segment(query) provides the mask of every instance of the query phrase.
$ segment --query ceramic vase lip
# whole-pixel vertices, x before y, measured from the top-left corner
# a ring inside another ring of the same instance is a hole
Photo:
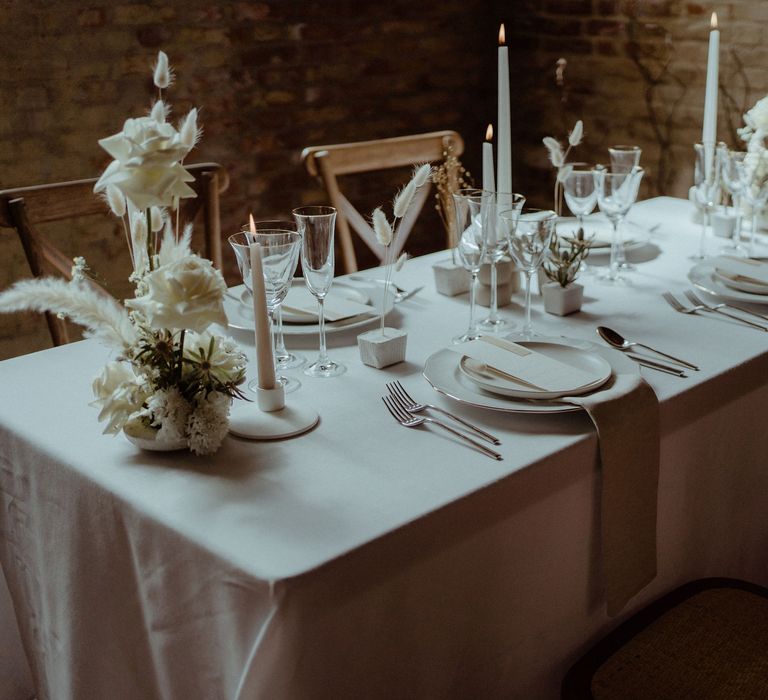
[[[187,449],[187,442],[185,438],[179,438],[175,440],[158,440],[156,438],[151,438],[134,436],[124,432],[124,435],[127,440],[141,449],[149,451],[173,451]]]

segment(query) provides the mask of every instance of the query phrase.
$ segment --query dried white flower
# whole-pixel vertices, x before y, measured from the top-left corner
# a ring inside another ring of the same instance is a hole
[[[577,146],[580,144],[583,137],[583,124],[581,120],[578,120],[575,125],[573,129],[569,134],[568,141],[570,146],[573,147]]]
[[[416,189],[415,182],[413,178],[397,195],[394,201],[393,212],[395,218],[403,218],[407,212],[413,200]]]
[[[416,189],[420,188],[429,181],[432,171],[430,164],[426,163],[414,168],[414,172],[412,178]]]
[[[384,246],[388,246],[392,241],[393,233],[392,228],[386,216],[380,207],[377,207],[372,214],[372,223],[378,242]]]
[[[170,68],[167,55],[163,51],[159,51],[155,65],[153,67],[153,78],[155,86],[161,89],[166,89],[172,84],[174,76],[171,67]]]
[[[409,255],[404,252],[399,257],[395,264],[395,271],[397,272],[401,270],[408,259]]]
[[[197,108],[193,108],[186,116],[179,127],[179,135],[181,144],[190,151],[196,145],[202,136],[202,128],[198,127],[197,122]]]
[[[110,209],[115,216],[122,218],[126,212],[126,201],[124,196],[120,190],[114,185],[110,184],[106,186],[105,197]]]
[[[558,168],[564,164],[564,155],[561,146],[557,140],[548,136],[543,138],[543,142],[548,151],[550,161],[554,167]]]

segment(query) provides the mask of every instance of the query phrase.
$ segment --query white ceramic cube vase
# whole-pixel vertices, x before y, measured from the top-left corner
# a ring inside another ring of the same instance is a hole
[[[583,299],[583,286],[574,282],[565,287],[556,282],[548,282],[541,286],[543,297],[545,311],[554,315],[563,316],[579,311],[581,307]]]
[[[384,327],[384,332],[379,328],[369,331],[358,336],[358,346],[363,364],[379,369],[404,361],[406,352],[407,334],[405,330]]]

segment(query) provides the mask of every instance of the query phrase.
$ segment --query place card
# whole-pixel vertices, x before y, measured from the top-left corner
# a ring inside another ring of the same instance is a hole
[[[377,312],[372,306],[355,301],[331,290],[325,299],[324,306],[325,319],[332,322],[356,316],[367,314],[371,315]],[[292,286],[281,306],[286,310],[302,312],[316,316],[318,309],[317,301],[308,288],[300,286]]]
[[[514,342],[490,336],[484,336],[478,339],[447,348],[458,354],[469,357],[484,364],[503,376],[542,391],[558,391],[576,386],[583,386],[595,378],[589,373]]]
[[[757,260],[727,256],[719,256],[714,259],[715,267],[719,272],[741,278],[744,280],[764,285],[768,285],[768,263],[762,262]]]

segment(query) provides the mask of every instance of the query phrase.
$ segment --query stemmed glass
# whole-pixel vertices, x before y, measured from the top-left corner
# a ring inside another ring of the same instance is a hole
[[[498,309],[497,268],[498,263],[504,256],[508,249],[508,241],[506,236],[499,235],[496,217],[490,216],[482,227],[486,245],[486,257],[490,264],[490,305],[489,316],[478,324],[482,329],[492,332],[497,332],[509,326],[509,322],[498,317]],[[496,213],[505,210],[521,210],[526,200],[523,195],[515,193],[497,193],[495,197],[496,207]]]
[[[610,158],[611,168],[611,172],[622,174],[630,173],[634,168],[639,167],[642,151],[640,147],[635,145],[617,145],[608,148]],[[626,261],[623,235],[621,229],[619,229],[618,258],[618,265],[619,269],[632,271],[636,269],[634,265]]]
[[[721,182],[720,171],[721,159],[713,157],[712,172],[707,172],[706,150],[702,144],[694,144],[696,157],[694,171],[695,196],[703,211],[699,251],[697,255],[691,256],[695,260],[701,260],[706,258],[706,234],[709,223],[711,211],[718,202],[721,195]]]
[[[579,241],[584,239],[584,217],[592,213],[597,203],[597,195],[591,166],[587,169],[580,169],[574,168],[567,176],[563,184],[563,189],[565,201],[571,213],[577,217],[579,228],[577,234]],[[584,164],[577,164],[583,168]]]
[[[231,235],[228,239],[235,253],[238,266],[246,288],[253,294],[251,273],[250,248],[253,244],[259,245],[261,250],[264,282],[267,307],[271,322],[270,326],[274,352],[276,313],[287,294],[297,266],[302,237],[295,231],[272,229],[263,229],[256,232],[246,231]],[[282,384],[286,392],[294,391],[302,385],[298,380],[279,375],[275,378]],[[257,383],[253,380],[248,387],[254,390]]]
[[[741,244],[741,234],[743,217],[742,212],[742,198],[746,188],[744,160],[747,154],[743,152],[729,150],[726,144],[722,143],[717,146],[717,157],[719,161],[719,167],[723,186],[730,196],[735,214],[734,230],[731,244],[723,247],[722,252],[728,252],[746,256],[747,251]]]
[[[306,363],[306,358],[302,355],[293,352],[288,350],[285,345],[283,329],[282,305],[279,305],[276,310],[275,318],[276,322],[275,329],[275,361],[277,370],[286,369],[295,369],[303,367]],[[277,230],[294,231],[298,232],[298,228],[295,221],[287,220],[256,220],[254,224],[256,231],[267,230]]]
[[[763,151],[758,153],[748,153],[744,161],[744,170],[743,175],[745,184],[743,196],[751,210],[751,228],[749,246],[749,256],[753,257],[759,215],[768,201],[768,159]]]
[[[347,371],[345,366],[330,359],[327,353],[325,332],[324,301],[333,281],[335,256],[334,247],[334,239],[336,215],[336,209],[328,206],[310,206],[294,209],[293,214],[302,237],[301,256],[304,280],[309,290],[318,302],[319,336],[319,354],[316,361],[303,370],[305,374],[315,377],[336,377]]]
[[[623,282],[624,278],[620,275],[619,260],[619,225],[636,200],[641,179],[644,173],[642,168],[637,166],[628,173],[615,173],[609,172],[604,168],[597,167],[593,172],[597,194],[597,200],[600,210],[611,222],[613,229],[610,264],[607,272],[601,278],[611,283]]]
[[[459,257],[464,268],[470,272],[471,279],[469,294],[470,309],[468,330],[463,334],[455,337],[451,341],[456,344],[478,339],[482,334],[475,319],[475,297],[477,278],[486,253],[487,242],[484,233],[495,207],[495,198],[492,192],[476,189],[460,189],[453,193],[457,246]]]
[[[509,241],[510,253],[526,275],[525,305],[525,322],[521,332],[524,339],[531,339],[534,335],[531,319],[531,279],[533,274],[539,267],[545,253],[548,249],[556,228],[557,214],[551,210],[523,209],[519,211],[505,211],[500,214],[500,218],[504,225],[504,229]]]

